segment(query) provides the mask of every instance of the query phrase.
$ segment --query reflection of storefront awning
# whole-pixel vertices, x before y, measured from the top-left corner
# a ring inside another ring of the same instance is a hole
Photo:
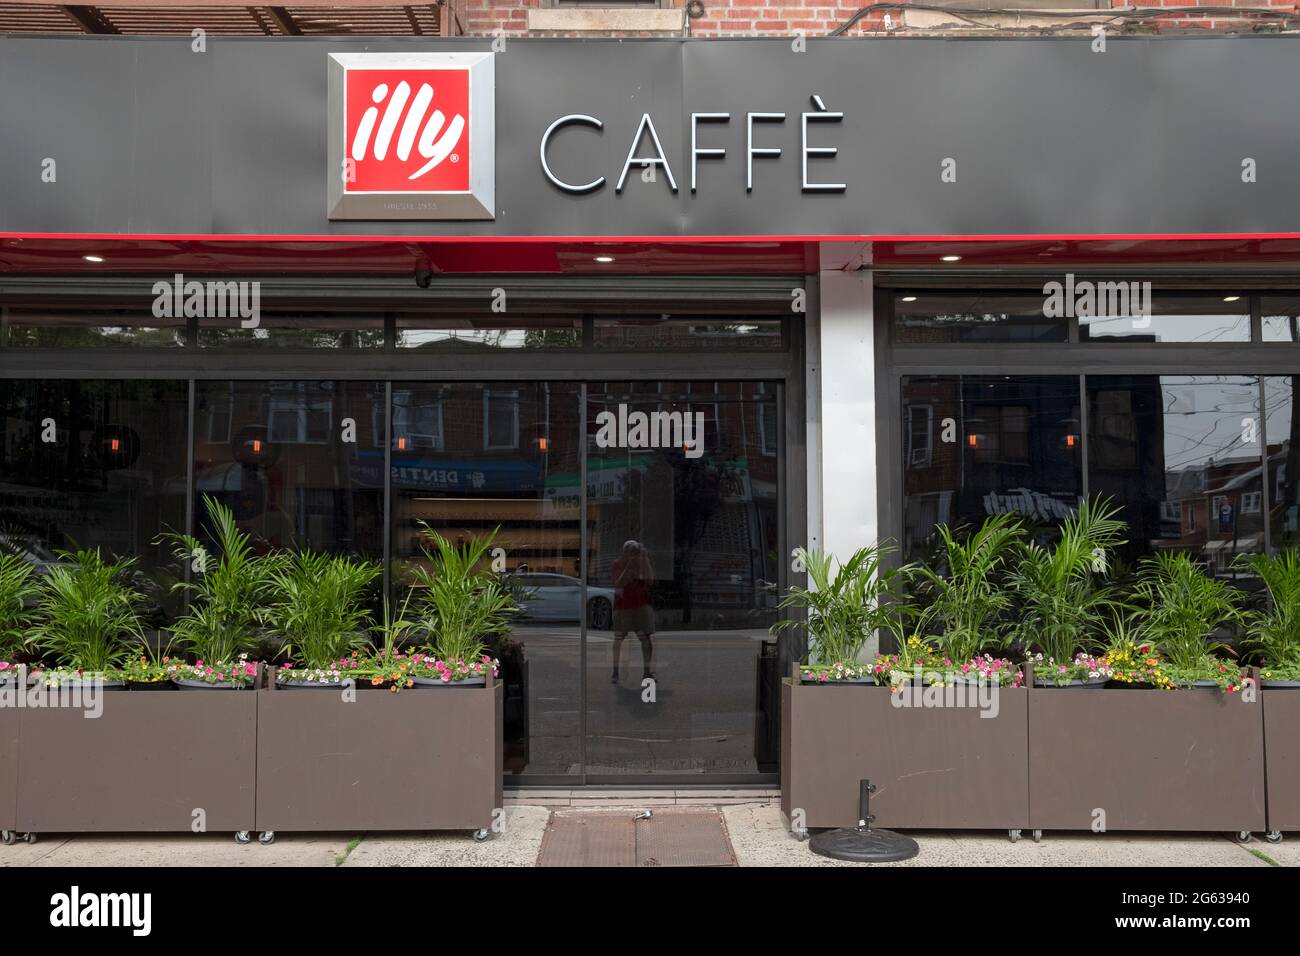
[[[437,456],[421,457],[393,455],[391,462],[392,486],[397,489],[439,492],[486,492],[536,493],[542,482],[542,462],[534,458],[507,457],[497,458],[444,458]],[[352,480],[362,486],[381,487],[383,452],[363,452],[351,464]]]
[[[1259,535],[1251,535],[1233,539],[1216,540],[1207,542],[1204,547],[1205,551],[1211,553],[1222,551],[1227,551],[1231,553],[1253,553],[1262,549]]]

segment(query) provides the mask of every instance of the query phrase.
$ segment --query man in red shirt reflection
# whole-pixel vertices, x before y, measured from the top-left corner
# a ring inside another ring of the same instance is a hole
[[[654,568],[647,551],[635,539],[624,542],[621,557],[612,564],[615,590],[613,612],[614,637],[612,649],[613,670],[610,683],[618,683],[622,644],[629,632],[636,633],[640,641],[643,663],[643,679],[654,678],[652,670],[653,650],[652,636],[655,630],[655,617],[650,594],[651,583],[654,579]]]

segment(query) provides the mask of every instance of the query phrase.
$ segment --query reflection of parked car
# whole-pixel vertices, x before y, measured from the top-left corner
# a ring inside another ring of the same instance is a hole
[[[32,535],[19,532],[3,531],[0,535],[0,552],[17,555],[28,563],[33,568],[33,580],[38,581],[57,566],[68,566],[68,562]],[[138,609],[142,620],[148,626],[158,626],[166,616],[162,603],[165,591],[164,586],[136,565],[127,575],[128,580],[141,593],[142,603]],[[28,599],[28,607],[34,607],[39,600],[39,595],[35,594]]]
[[[515,591],[520,608],[520,616],[523,620],[577,623],[582,602],[582,581],[576,577],[550,572],[525,572],[507,575],[504,582]],[[612,625],[614,589],[588,586],[586,590],[586,620],[589,627],[595,630],[608,630]]]

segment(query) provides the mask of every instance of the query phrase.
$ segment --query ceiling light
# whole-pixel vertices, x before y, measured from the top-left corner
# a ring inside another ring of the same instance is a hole
[[[615,261],[614,257],[607,255],[600,255],[593,258],[596,263],[605,263],[603,264],[611,263]]]
[[[1234,302],[1239,301],[1240,297],[1237,295],[1225,296],[1223,300],[1225,302]]]
[[[941,257],[941,261],[948,262],[953,262],[960,261],[962,257],[958,255],[945,255]]]
[[[901,301],[906,302],[913,302],[917,301],[917,296],[912,295],[902,297]]]
[[[102,257],[95,255],[83,255],[83,260],[93,263],[101,263],[105,261]]]

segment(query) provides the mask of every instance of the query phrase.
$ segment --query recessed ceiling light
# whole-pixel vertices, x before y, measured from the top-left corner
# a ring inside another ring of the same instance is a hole
[[[1235,302],[1240,300],[1240,296],[1235,295],[1224,297],[1223,302]]]
[[[598,263],[611,263],[615,261],[614,257],[606,255],[602,255],[594,257],[594,261]]]
[[[945,255],[941,257],[942,261],[947,262],[953,262],[960,261],[962,257],[958,255]]]
[[[912,295],[902,297],[901,301],[906,302],[915,302],[918,296]]]
[[[95,255],[83,255],[83,260],[93,263],[101,263],[105,261],[102,257]]]

